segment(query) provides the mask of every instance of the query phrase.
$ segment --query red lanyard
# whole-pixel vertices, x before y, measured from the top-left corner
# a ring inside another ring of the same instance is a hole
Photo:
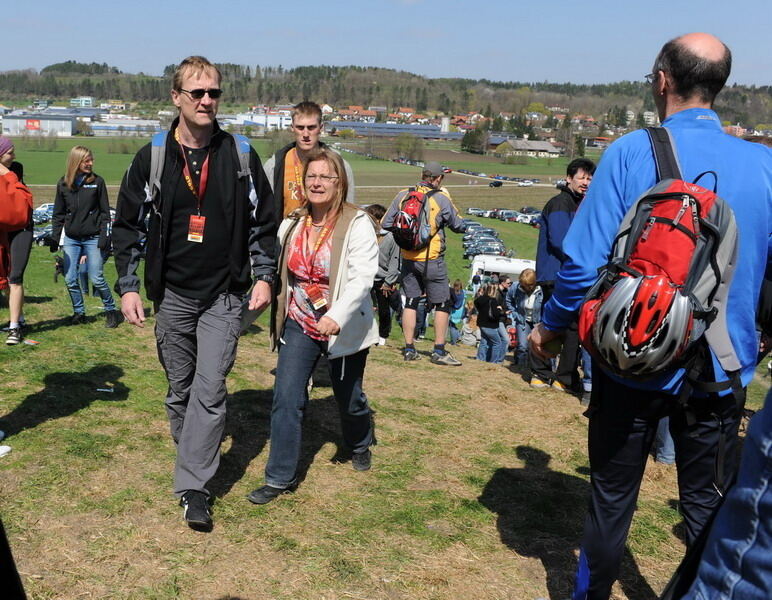
[[[325,224],[318,236],[312,252],[308,255],[307,248],[307,240],[312,227],[312,221],[310,215],[306,217],[304,230],[303,247],[302,255],[308,274],[309,280],[315,283],[316,279],[313,274],[313,269],[317,253],[320,248],[328,239],[334,227],[334,221],[330,224]]]
[[[206,192],[208,180],[209,154],[208,151],[201,169],[198,190],[195,186],[190,171],[187,158],[182,144],[180,141],[179,132],[175,128],[175,139],[178,143],[182,154],[184,166],[183,169],[183,175],[187,185],[197,202],[197,213],[200,217],[201,204]]]

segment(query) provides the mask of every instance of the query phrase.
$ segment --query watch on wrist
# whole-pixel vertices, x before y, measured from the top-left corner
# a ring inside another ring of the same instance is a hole
[[[263,281],[269,284],[273,284],[274,280],[274,275],[272,274],[266,274],[262,275],[258,275],[256,278],[257,281]]]

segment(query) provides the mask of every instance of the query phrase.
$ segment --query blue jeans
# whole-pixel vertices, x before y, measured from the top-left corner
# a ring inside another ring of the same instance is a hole
[[[752,418],[744,446],[737,483],[729,492],[715,519],[701,559],[700,566],[696,579],[690,590],[681,600],[768,600],[772,596],[772,404],[768,393],[764,409]]]
[[[506,324],[502,322],[499,323],[498,331],[500,342],[498,354],[494,356],[493,362],[498,363],[503,363],[505,359],[506,355],[508,351],[509,341],[509,335],[507,329]]]
[[[658,462],[671,465],[675,463],[675,449],[674,442],[669,430],[670,417],[663,417],[658,424],[654,445],[655,458]]]
[[[460,331],[456,325],[452,320],[449,320],[448,331],[448,336],[450,340],[451,345],[456,345],[460,336]]]
[[[583,391],[588,392],[592,391],[592,359],[590,354],[584,347],[580,346],[580,356],[583,373],[582,384]]]
[[[494,328],[480,327],[481,337],[476,359],[487,362],[497,362],[495,359],[501,351],[501,339],[498,328]]]
[[[528,344],[527,337],[530,333],[532,329],[532,325],[525,321],[517,321],[515,324],[517,331],[517,346],[514,353],[515,364],[517,365],[524,366],[528,364]]]
[[[116,307],[109,287],[103,275],[103,261],[100,249],[98,247],[98,236],[94,236],[77,240],[64,235],[64,260],[65,282],[72,301],[74,314],[85,314],[85,307],[79,282],[78,271],[79,260],[82,255],[86,255],[89,278],[103,301],[105,311],[115,311]]]
[[[308,382],[319,358],[327,349],[327,343],[318,341],[304,334],[300,326],[293,319],[286,319],[281,340],[277,368],[271,417],[270,452],[265,471],[265,480],[268,485],[284,489],[294,486],[297,479],[296,473],[301,449],[303,416],[308,400]],[[351,355],[328,360],[333,391],[338,405],[345,444],[356,454],[365,452],[375,442],[368,400],[361,387],[369,348]]]

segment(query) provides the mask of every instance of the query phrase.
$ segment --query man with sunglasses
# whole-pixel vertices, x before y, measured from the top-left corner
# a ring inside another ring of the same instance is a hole
[[[292,130],[295,140],[275,153],[264,165],[266,174],[272,186],[276,202],[275,207],[278,222],[304,203],[302,175],[304,158],[312,150],[325,144],[319,140],[323,129],[321,107],[314,102],[304,101],[294,106],[292,117]],[[343,160],[349,184],[346,201],[354,204],[354,180],[351,168],[347,161]]]
[[[206,531],[212,528],[206,484],[218,471],[220,446],[225,424],[226,377],[235,359],[244,296],[249,292],[253,275],[256,281],[248,302],[250,309],[264,308],[270,301],[275,262],[276,213],[271,189],[254,149],[249,148],[249,168],[242,170],[239,151],[233,137],[220,129],[216,121],[221,81],[220,71],[204,57],[194,56],[184,59],[174,72],[171,97],[179,112],[161,148],[148,144],[138,152],[121,183],[113,232],[113,243],[119,280],[116,285],[126,321],[142,328],[146,316],[139,293],[140,283],[137,273],[143,243],[146,239],[145,283],[147,296],[155,305],[157,350],[168,379],[166,407],[177,452],[173,490],[184,509],[184,518],[192,528]],[[157,182],[152,180],[153,152],[164,152],[163,170]]]

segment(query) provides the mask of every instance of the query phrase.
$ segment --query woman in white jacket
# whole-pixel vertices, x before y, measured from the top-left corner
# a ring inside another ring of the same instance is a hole
[[[349,185],[340,156],[324,147],[311,152],[304,168],[306,206],[292,212],[281,224],[278,236],[280,247],[278,274],[271,317],[271,349],[279,348],[271,421],[271,448],[265,472],[266,484],[250,493],[247,499],[256,504],[264,504],[296,486],[301,443],[303,414],[308,401],[307,385],[320,355],[327,354],[333,390],[340,410],[344,441],[352,452],[352,466],[361,472],[370,468],[371,458],[370,447],[374,442],[371,411],[361,386],[369,347],[379,341],[369,294],[379,265],[375,226],[367,214],[345,201]]]

